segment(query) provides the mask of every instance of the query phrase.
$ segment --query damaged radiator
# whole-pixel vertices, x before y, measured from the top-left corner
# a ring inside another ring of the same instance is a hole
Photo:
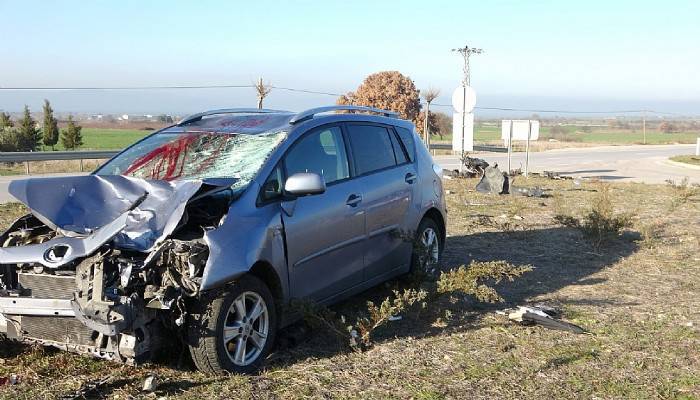
[[[61,343],[69,343],[81,345],[92,345],[96,337],[96,333],[84,325],[77,319],[70,317],[51,317],[21,316],[21,322],[22,332],[24,336],[35,339],[55,341]]]
[[[47,298],[72,300],[75,289],[75,276],[61,276],[44,274],[24,273],[20,272],[18,275],[18,281],[22,288],[28,292],[25,294],[35,298]]]

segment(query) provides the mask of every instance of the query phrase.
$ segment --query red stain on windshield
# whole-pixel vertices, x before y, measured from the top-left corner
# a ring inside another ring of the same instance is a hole
[[[134,161],[124,173],[124,175],[130,175],[144,178],[170,181],[184,177],[194,177],[198,176],[208,169],[220,155],[226,144],[232,137],[232,135],[209,133],[186,134],[174,141],[166,143],[156,148]]]

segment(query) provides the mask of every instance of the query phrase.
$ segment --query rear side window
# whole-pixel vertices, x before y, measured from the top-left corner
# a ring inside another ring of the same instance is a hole
[[[405,128],[400,127],[396,127],[396,130],[408,153],[409,158],[411,162],[415,161],[415,146],[413,133],[409,130]]]
[[[396,161],[392,144],[388,130],[382,126],[359,125],[348,125],[348,133],[357,175],[361,175],[396,165]]]
[[[396,136],[393,132],[390,132],[389,134],[393,146],[397,164],[403,164],[408,162],[406,155],[402,147],[402,146]]]

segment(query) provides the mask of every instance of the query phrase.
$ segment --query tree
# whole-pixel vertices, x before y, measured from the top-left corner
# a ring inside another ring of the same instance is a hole
[[[29,108],[25,105],[23,117],[19,122],[19,125],[17,129],[17,137],[16,142],[17,151],[35,151],[39,146],[41,139],[40,130],[36,128],[36,123],[31,116]]]
[[[433,100],[439,96],[439,90],[434,88],[429,88],[423,93],[423,97],[426,102],[426,112],[428,116],[427,120],[423,114],[423,124],[419,126],[423,127],[423,132],[424,139],[426,146],[430,147],[430,133],[435,126],[435,119],[431,118],[430,109],[430,105]]]
[[[42,138],[43,144],[47,146],[51,146],[52,150],[55,150],[55,146],[58,142],[59,134],[58,123],[56,119],[53,115],[53,110],[48,100],[46,98],[43,108],[43,133]]]
[[[431,135],[438,134],[439,132],[438,117],[437,119],[436,113],[430,113],[428,121],[428,130]],[[422,127],[420,130],[422,134],[425,129],[425,119],[426,111],[421,111],[418,116],[415,123],[417,127]],[[428,142],[425,144],[427,145],[430,143]],[[425,138],[425,135],[422,136]]]
[[[664,121],[660,123],[658,127],[659,131],[663,132],[664,133],[670,133],[674,131],[675,129],[674,125],[667,121]]]
[[[66,149],[74,150],[79,147],[83,145],[81,130],[83,128],[80,126],[75,124],[72,115],[69,115],[68,119],[67,128],[61,132],[61,141],[63,145]]]
[[[412,121],[416,126],[420,126],[419,115],[421,107],[419,96],[419,92],[410,78],[397,71],[384,71],[369,75],[355,92],[351,92],[340,97],[336,103],[340,105],[358,105],[390,110],[399,113],[400,117]]]
[[[159,122],[168,123],[173,123],[173,117],[170,115],[162,114],[158,116],[158,120]]]
[[[255,87],[258,97],[257,109],[262,109],[263,107],[263,101],[265,97],[269,94],[271,90],[271,86],[269,83],[265,84],[264,85],[263,80],[261,76],[258,81],[255,85]]]
[[[439,135],[441,140],[444,135],[451,134],[452,132],[452,116],[446,114],[441,112],[437,112],[430,115],[435,116],[437,127],[435,132],[431,127],[431,134],[435,133]]]
[[[10,128],[14,126],[9,114],[1,111],[0,116],[0,130],[4,128]]]

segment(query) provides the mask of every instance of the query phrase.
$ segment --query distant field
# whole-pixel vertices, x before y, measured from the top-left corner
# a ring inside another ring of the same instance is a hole
[[[83,128],[82,133],[84,145],[79,149],[84,150],[117,150],[122,149],[149,134],[153,131],[122,129]],[[56,147],[57,150],[64,150],[60,142]]]
[[[582,127],[570,126],[563,126],[564,133],[551,134],[551,127],[542,127],[540,131],[540,141],[544,140],[555,139],[561,142],[595,143],[604,144],[641,144],[644,142],[642,130],[635,130],[637,131],[618,129],[604,128],[592,128],[591,132],[582,132]],[[647,130],[646,135],[646,144],[695,143],[700,132],[692,132],[664,133],[654,130]],[[479,142],[501,141],[501,131],[500,127],[492,126],[475,127],[474,141]],[[441,141],[451,141],[451,135],[444,135]]]

